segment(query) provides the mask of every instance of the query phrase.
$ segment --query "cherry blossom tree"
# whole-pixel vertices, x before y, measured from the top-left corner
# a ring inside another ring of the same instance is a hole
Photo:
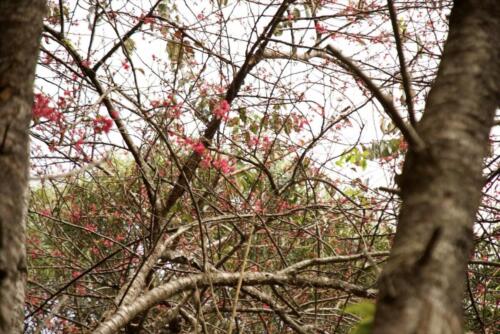
[[[67,1],[49,1],[49,15],[45,18],[33,108],[31,163],[32,185],[27,241],[29,270],[25,317],[25,332],[106,333],[258,332],[339,333],[416,333],[457,333],[465,329],[485,333],[499,325],[495,297],[498,250],[498,133],[490,133],[498,103],[499,4],[492,0],[476,3],[470,0],[444,1],[290,1],[188,1],[163,0]]]

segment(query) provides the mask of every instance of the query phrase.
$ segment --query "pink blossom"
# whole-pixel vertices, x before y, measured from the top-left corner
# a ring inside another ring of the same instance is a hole
[[[108,248],[112,247],[114,243],[110,240],[106,239],[105,238],[102,242],[104,246]]]
[[[264,136],[263,139],[263,141],[262,146],[264,150],[269,150],[272,145],[272,142],[268,136]]]
[[[174,118],[179,118],[181,114],[181,110],[182,104],[177,104],[175,105],[174,105],[170,108],[171,116]]]
[[[124,59],[122,62],[122,68],[126,70],[129,70],[130,68],[130,66],[127,59]]]
[[[65,108],[67,105],[67,103],[64,97],[59,96],[58,98],[57,105],[60,108]]]
[[[99,255],[100,252],[98,247],[94,246],[91,248],[91,253],[95,255]]]
[[[93,127],[96,134],[102,133],[103,132],[108,133],[110,130],[113,124],[113,120],[112,119],[101,116],[97,116],[93,121]]]
[[[44,215],[45,216],[49,216],[49,218],[52,214],[52,212],[50,208],[48,208],[40,210],[40,214]]]
[[[82,146],[84,144],[84,140],[83,138],[79,138],[76,142],[75,144],[75,148],[78,152],[82,152],[83,151]]]
[[[236,169],[233,166],[229,165],[229,161],[226,159],[223,158],[215,160],[212,163],[213,167],[214,167],[219,170],[224,174],[227,174],[232,172]]]
[[[81,63],[82,66],[88,68],[90,68],[91,64],[90,60],[86,59],[88,60],[82,60]]]
[[[202,163],[200,163],[203,168],[210,168],[212,160],[211,156],[207,154],[203,157],[203,158],[201,162]]]
[[[96,232],[97,230],[97,226],[93,224],[89,223],[85,225],[84,228],[89,231],[92,232]]]
[[[248,145],[252,147],[258,146],[260,142],[259,138],[255,136],[254,136],[250,138],[249,141]]]
[[[230,106],[227,100],[221,100],[218,105],[213,109],[213,113],[216,118],[226,120],[228,119],[228,114],[230,110]]]
[[[192,146],[194,152],[198,154],[199,155],[203,155],[206,149],[205,148],[204,144],[202,142],[198,142]]]
[[[253,206],[253,210],[258,213],[262,213],[263,211],[263,204],[261,200],[259,199],[257,199],[254,204]]]
[[[326,33],[327,31],[327,30],[323,25],[318,22],[318,23],[315,24],[315,28],[317,33],[320,34]]]
[[[62,114],[52,107],[50,107],[50,98],[40,93],[35,94],[34,103],[32,109],[32,114],[35,119],[45,118],[52,122],[60,121],[62,117]]]

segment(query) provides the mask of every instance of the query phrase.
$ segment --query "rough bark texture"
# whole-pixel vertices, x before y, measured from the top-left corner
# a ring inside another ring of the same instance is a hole
[[[0,0],[0,141],[0,299],[0,334],[22,333],[23,324],[24,288],[26,273],[24,237],[25,225],[26,197],[28,181],[29,153],[29,143],[28,128],[31,117],[31,108],[33,100],[33,81],[42,27],[42,21],[45,5],[45,0],[22,0],[16,1]]]
[[[456,0],[450,19],[450,31],[436,80],[429,95],[424,116],[416,128],[426,144],[427,152],[420,154],[410,151],[406,159],[400,185],[403,203],[400,214],[397,233],[392,252],[381,278],[374,329],[374,334],[435,333],[462,333],[462,302],[467,262],[473,246],[473,225],[481,196],[483,159],[487,153],[489,132],[492,126],[495,112],[500,100],[500,0]]]

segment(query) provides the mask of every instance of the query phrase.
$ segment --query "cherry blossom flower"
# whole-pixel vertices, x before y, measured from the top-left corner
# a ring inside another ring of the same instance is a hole
[[[88,60],[83,60],[81,61],[81,65],[84,67],[89,68],[91,67],[91,63],[90,60],[86,59]]]
[[[199,142],[192,146],[194,152],[198,154],[199,155],[203,155],[206,149],[203,143]]]
[[[228,119],[228,114],[230,110],[230,106],[227,100],[221,100],[218,105],[213,109],[213,113],[216,118],[226,120]]]
[[[230,165],[228,160],[223,158],[219,158],[221,159],[214,160],[212,163],[213,167],[214,167],[219,170],[224,174],[227,174],[232,172],[235,170],[234,166],[232,166]]]
[[[99,115],[93,121],[93,127],[96,134],[98,134],[103,133],[101,132],[108,133],[109,132],[113,124],[113,120]]]
[[[50,106],[50,98],[45,95],[40,93],[35,93],[34,103],[32,108],[32,112],[34,119],[38,119],[43,118],[47,119],[47,120],[55,122],[61,120],[62,114],[54,108]]]
[[[316,32],[319,34],[323,34],[327,32],[327,30],[322,24],[318,23],[316,23],[315,26]]]

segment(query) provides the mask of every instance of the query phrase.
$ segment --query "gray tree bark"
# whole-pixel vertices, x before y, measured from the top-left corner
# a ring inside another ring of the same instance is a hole
[[[463,315],[462,304],[467,263],[473,246],[473,225],[480,202],[484,180],[482,176],[483,160],[487,154],[489,133],[493,123],[495,111],[500,103],[500,0],[456,0],[451,14],[449,34],[436,80],[429,94],[424,114],[416,129],[427,145],[425,152],[420,153],[410,150],[406,158],[400,184],[403,202],[394,243],[389,260],[382,273],[373,334],[411,333],[454,334],[463,332]]]
[[[42,27],[42,20],[45,9],[45,0],[20,0],[16,1],[0,0],[0,334],[21,333],[23,329],[24,285],[26,279],[25,240],[26,191],[28,186],[29,144],[28,128],[31,117],[31,109],[33,101],[33,81]]]

